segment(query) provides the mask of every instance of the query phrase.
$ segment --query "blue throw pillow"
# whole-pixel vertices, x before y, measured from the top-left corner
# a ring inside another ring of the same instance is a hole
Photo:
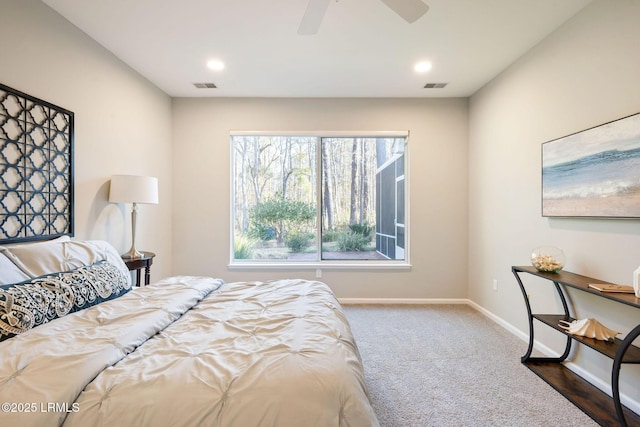
[[[43,276],[16,284],[0,285],[0,341],[10,338],[52,320],[120,296],[131,290],[131,285],[124,274],[114,265],[104,260],[88,266],[84,266],[70,271]]]

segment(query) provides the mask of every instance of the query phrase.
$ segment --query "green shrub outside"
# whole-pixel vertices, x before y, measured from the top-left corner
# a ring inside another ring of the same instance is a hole
[[[373,227],[367,223],[365,222],[366,223],[357,224],[353,224],[349,225],[349,229],[354,233],[359,234],[370,239],[372,235],[373,231]]]
[[[328,231],[323,231],[322,236],[322,241],[325,242],[331,242],[336,241],[339,235],[339,232],[335,230],[326,230]]]
[[[366,248],[369,243],[371,239],[365,235],[351,231],[346,232],[341,232],[338,236],[337,241],[339,249],[344,252],[347,251],[362,251]]]
[[[256,240],[245,235],[240,235],[234,237],[234,259],[250,259],[252,254],[253,249],[256,243]]]
[[[312,233],[304,232],[292,232],[287,234],[284,238],[284,243],[291,251],[295,253],[299,253],[305,250],[311,243],[314,236]]]

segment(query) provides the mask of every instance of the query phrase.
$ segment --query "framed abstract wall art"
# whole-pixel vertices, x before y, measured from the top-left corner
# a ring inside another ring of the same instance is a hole
[[[640,218],[640,113],[638,113],[563,137],[542,144],[542,217]]]

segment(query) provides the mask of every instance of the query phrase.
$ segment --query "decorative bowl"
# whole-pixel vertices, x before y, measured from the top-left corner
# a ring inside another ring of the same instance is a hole
[[[565,257],[564,252],[560,248],[553,246],[541,246],[533,250],[531,254],[531,264],[539,271],[543,272],[558,273],[565,265]]]

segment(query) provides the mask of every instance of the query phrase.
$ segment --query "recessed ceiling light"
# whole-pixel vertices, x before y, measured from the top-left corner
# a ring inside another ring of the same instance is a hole
[[[421,73],[429,71],[432,67],[431,63],[427,61],[422,61],[418,63],[414,66],[414,70],[417,72]]]
[[[220,71],[224,69],[225,67],[224,63],[222,61],[218,60],[209,60],[207,63],[207,67],[212,70],[216,71]]]

